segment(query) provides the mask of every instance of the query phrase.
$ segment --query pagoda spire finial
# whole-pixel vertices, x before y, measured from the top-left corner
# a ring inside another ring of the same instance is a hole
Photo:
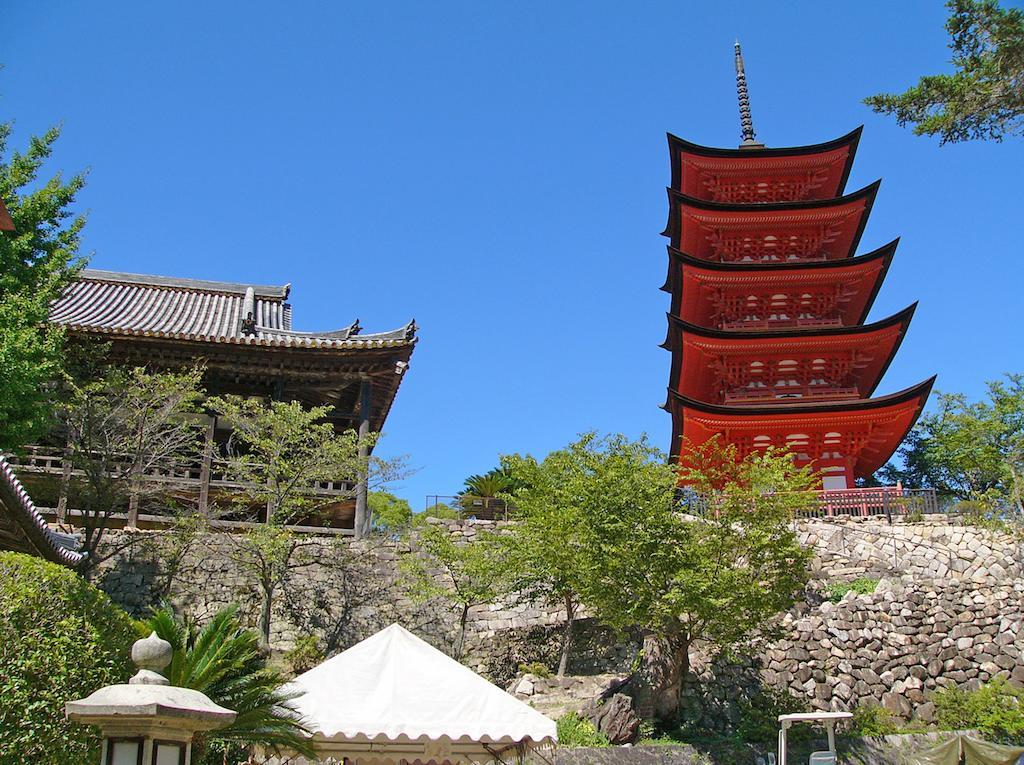
[[[736,82],[740,113],[742,142],[739,148],[749,148],[753,149],[764,148],[764,144],[756,141],[752,118],[744,63],[739,40],[737,39],[734,46],[735,55]]]

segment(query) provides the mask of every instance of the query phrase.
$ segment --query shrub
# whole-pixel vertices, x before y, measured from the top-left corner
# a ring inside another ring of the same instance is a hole
[[[557,732],[559,745],[570,747],[608,747],[610,743],[605,735],[598,731],[591,721],[582,718],[577,712],[568,712],[557,720]]]
[[[739,706],[740,718],[737,728],[737,733],[742,742],[754,744],[769,744],[778,738],[778,717],[783,714],[805,712],[809,710],[806,701],[796,698],[788,690],[780,689],[764,688],[751,697],[740,701]],[[790,740],[796,741],[804,739],[809,735],[808,725],[791,729]]]
[[[64,567],[22,554],[0,552],[0,761],[6,765],[21,765],[25,763],[60,763],[64,765],[92,765],[99,760],[99,737],[95,728],[73,724],[65,719],[64,706],[68,701],[85,697],[102,686],[126,681],[131,674],[130,647],[137,635],[132,620],[95,587]]]
[[[853,711],[853,718],[850,725],[850,735],[857,736],[881,736],[893,734],[900,731],[900,727],[891,713],[886,709],[876,704],[866,704],[855,707]]]
[[[552,677],[552,672],[546,665],[541,662],[532,662],[528,663],[519,664],[519,672],[525,674],[531,674],[541,678],[548,678]]]
[[[297,639],[293,647],[284,654],[284,660],[294,675],[302,674],[318,665],[324,660],[325,656],[316,637],[312,635],[306,635]]]
[[[952,687],[934,693],[933,700],[936,706],[936,720],[940,728],[951,730],[976,729],[996,740],[1018,742],[1024,737],[1024,690],[1013,687],[1004,678],[998,677],[972,691]]]
[[[850,582],[844,583],[835,583],[829,586],[828,591],[828,599],[833,602],[838,602],[849,592],[853,592],[859,594],[870,594],[875,592],[879,583],[878,579],[866,577],[861,577]]]

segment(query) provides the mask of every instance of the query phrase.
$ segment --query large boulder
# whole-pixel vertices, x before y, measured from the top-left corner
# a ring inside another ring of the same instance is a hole
[[[630,743],[635,741],[639,732],[641,721],[634,708],[632,698],[622,693],[615,693],[607,698],[597,700],[586,707],[583,711],[583,716],[587,719],[602,733],[607,737],[610,743],[618,745]]]

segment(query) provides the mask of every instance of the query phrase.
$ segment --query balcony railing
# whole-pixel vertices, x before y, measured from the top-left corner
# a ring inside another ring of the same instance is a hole
[[[168,460],[145,466],[140,475],[140,480],[149,485],[162,485],[168,495],[180,501],[192,504],[200,514],[208,514],[215,499],[220,496],[237,495],[253,487],[227,478],[227,461],[221,458],[209,456],[192,460]],[[68,489],[72,481],[85,477],[85,472],[74,467],[59,447],[29,446],[20,454],[5,455],[15,471],[21,478],[36,476],[52,479],[58,496],[54,510],[60,521],[74,519],[76,509],[68,507]],[[310,486],[310,494],[328,504],[335,502],[345,502],[354,497],[354,484],[350,481],[313,481]],[[132,500],[127,513],[121,514],[131,526],[140,518],[137,502]],[[114,455],[113,461],[118,467],[117,472],[126,474],[131,461],[129,455]]]
[[[824,518],[848,516],[866,517],[871,516],[885,516],[888,520],[912,514],[931,514],[942,512],[935,489],[906,489],[899,486],[816,491],[809,500],[806,507],[797,513],[798,518]],[[713,503],[705,496],[691,494],[682,498],[685,513],[701,516],[714,512]]]
[[[725,403],[733,403],[751,401],[790,399],[835,400],[858,398],[859,394],[857,387],[835,387],[820,385],[800,386],[743,388],[727,392],[724,397]]]
[[[746,319],[723,321],[720,328],[729,330],[766,329],[799,328],[826,328],[843,326],[841,318],[785,318],[763,319],[750,318]]]

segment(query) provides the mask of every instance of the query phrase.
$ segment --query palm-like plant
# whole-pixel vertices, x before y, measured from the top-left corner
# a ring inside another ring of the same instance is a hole
[[[237,605],[220,610],[202,629],[192,621],[178,617],[170,606],[164,604],[145,621],[145,627],[173,645],[173,659],[165,674],[172,685],[202,691],[215,702],[236,712],[237,716],[233,724],[196,738],[197,765],[208,765],[227,760],[228,753],[235,754],[255,744],[274,750],[288,749],[308,757],[316,756],[297,715],[287,704],[292,696],[280,690],[285,678],[269,666],[259,648],[259,636],[242,625],[237,616]]]
[[[499,468],[495,468],[483,475],[472,475],[467,478],[464,483],[463,495],[485,498],[491,498],[496,497],[501,493],[510,491],[515,488],[513,478]]]

